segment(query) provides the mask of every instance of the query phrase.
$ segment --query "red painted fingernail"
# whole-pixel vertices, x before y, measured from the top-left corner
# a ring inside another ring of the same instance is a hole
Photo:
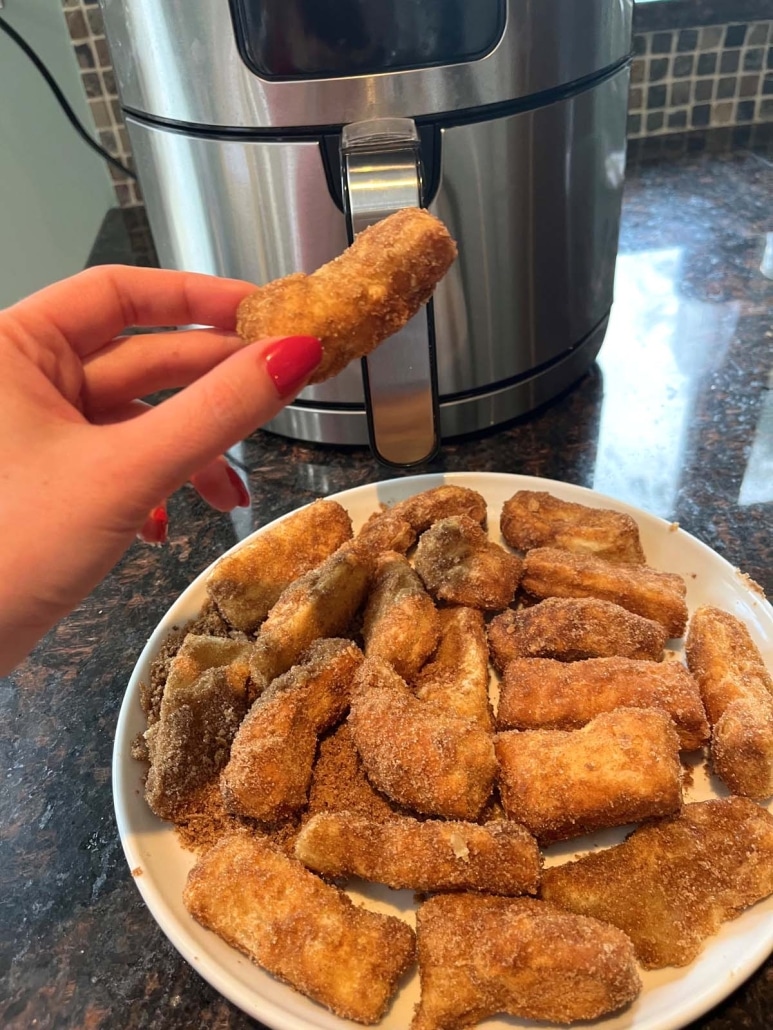
[[[322,348],[319,340],[310,336],[294,336],[277,340],[263,352],[264,361],[268,372],[274,383],[280,398],[284,398],[298,391],[310,374],[320,363],[322,356]]]
[[[156,544],[162,544],[167,541],[168,529],[168,516],[166,510],[163,506],[158,506],[152,510],[145,522],[140,535],[145,542]]]
[[[249,493],[242,480],[234,469],[229,466],[226,469],[226,475],[234,488],[238,496],[237,507],[249,507],[251,502]]]

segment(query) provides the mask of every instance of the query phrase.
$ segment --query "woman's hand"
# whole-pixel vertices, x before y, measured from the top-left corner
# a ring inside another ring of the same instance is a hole
[[[149,539],[163,539],[165,527],[164,499],[189,479],[213,507],[226,511],[250,499],[221,454],[274,416],[301,390],[322,356],[319,341],[305,336],[266,340],[244,346],[234,332],[236,305],[254,287],[244,282],[182,272],[103,265],[46,288],[0,313],[0,674],[8,671],[51,626],[80,602],[117,561],[139,532]],[[214,327],[121,336],[126,328],[181,325]],[[184,388],[154,408],[137,400],[155,391]]]

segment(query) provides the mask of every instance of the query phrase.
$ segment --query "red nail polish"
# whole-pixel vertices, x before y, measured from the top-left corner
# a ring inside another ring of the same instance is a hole
[[[322,348],[319,340],[309,336],[295,336],[280,339],[271,344],[263,354],[267,370],[274,383],[280,398],[284,398],[297,392],[311,373],[320,363],[322,356]]]
[[[251,502],[249,493],[242,480],[234,469],[229,466],[226,469],[226,474],[228,478],[238,495],[237,507],[249,507]]]
[[[167,541],[168,529],[168,516],[166,510],[162,505],[153,509],[146,520],[141,533],[142,538],[149,543],[162,544]]]

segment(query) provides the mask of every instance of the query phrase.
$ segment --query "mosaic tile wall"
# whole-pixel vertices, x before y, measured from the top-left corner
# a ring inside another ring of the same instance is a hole
[[[111,59],[105,37],[103,17],[97,0],[62,0],[65,17],[79,67],[82,81],[95,124],[100,144],[129,169],[133,169],[130,146],[119,103]],[[141,193],[136,182],[115,167],[108,165],[119,205],[124,208],[142,204]]]
[[[773,20],[746,23],[635,33],[627,135],[633,140],[703,129],[773,122]],[[61,0],[86,93],[101,145],[131,169],[132,163],[128,136],[124,126],[98,0]],[[124,208],[143,203],[137,182],[110,166],[118,202]]]
[[[628,136],[634,138],[702,129],[773,121],[773,21],[640,33],[634,35],[634,54],[629,101]]]

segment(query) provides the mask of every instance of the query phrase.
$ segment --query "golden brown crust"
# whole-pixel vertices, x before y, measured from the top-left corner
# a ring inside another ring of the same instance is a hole
[[[616,657],[567,662],[538,658],[516,659],[506,666],[501,680],[497,716],[497,729],[578,729],[600,713],[620,707],[656,708],[666,711],[672,718],[684,750],[701,748],[709,739],[709,728],[697,684],[686,668],[677,661],[659,663]]]
[[[608,921],[624,930],[634,943],[638,960],[647,968],[687,965],[701,952],[706,939],[717,932],[722,922],[735,918],[745,909],[773,892],[773,816],[747,798],[730,797],[685,805],[680,815],[640,827],[621,844],[544,871],[541,896],[567,909]]]
[[[417,533],[423,533],[434,523],[441,519],[457,515],[465,515],[484,526],[487,518],[487,505],[484,497],[478,492],[469,488],[449,484],[423,491],[393,505],[390,512],[406,520]]]
[[[372,570],[371,561],[353,545],[347,542],[318,567],[293,582],[282,594],[261,626],[250,660],[250,673],[254,693],[260,694],[275,677],[287,671],[313,641],[320,638],[341,636],[346,633],[355,614],[365,600]]]
[[[547,903],[524,898],[503,898],[471,894],[436,895],[421,906],[416,919],[421,998],[410,1030],[462,1030],[500,1012],[520,1018],[562,1023],[595,1018],[622,1008],[640,994],[641,986],[631,944],[622,932],[597,920],[575,916]]]
[[[356,675],[348,724],[369,778],[376,787],[399,804],[419,813],[475,821],[489,797],[497,770],[492,737],[472,721],[448,714],[438,705],[418,700],[391,667],[377,659],[366,659]]]
[[[366,553],[373,555],[386,551],[395,551],[404,555],[416,542],[417,534],[409,522],[391,509],[387,509],[373,513],[355,536],[355,545]]]
[[[429,592],[440,601],[494,611],[505,609],[512,601],[520,581],[523,568],[522,560],[499,545],[490,541],[478,522],[465,515],[457,515],[438,520],[419,537],[413,563]]]
[[[488,646],[483,615],[478,609],[463,607],[441,609],[438,614],[441,639],[434,657],[422,669],[415,681],[416,696],[421,700],[439,704],[448,712],[474,721],[489,732],[494,727],[489,696],[489,681]]]
[[[660,624],[636,615],[613,603],[593,598],[549,598],[533,606],[518,611],[508,610],[494,617],[488,627],[488,641],[493,664],[501,672],[508,662],[516,658],[545,657],[565,661],[573,661],[596,657],[620,656],[661,662],[667,640],[667,631]]]
[[[499,764],[499,790],[507,816],[525,825],[542,844],[566,839],[605,828],[678,812],[682,802],[682,782],[678,738],[667,713],[651,709],[620,708],[601,714],[577,731],[548,730],[506,731],[496,736],[496,753]]]
[[[764,798],[773,794],[773,680],[745,625],[733,615],[715,607],[703,606],[693,614],[686,643],[687,663],[698,683],[712,728],[711,759],[715,770],[732,792],[755,798]]]
[[[364,612],[362,629],[366,656],[386,660],[405,680],[411,680],[418,672],[437,646],[440,635],[438,612],[418,575],[404,556],[395,552],[384,552],[377,557],[370,591]]]
[[[310,817],[320,812],[346,811],[365,816],[372,820],[384,820],[399,813],[399,807],[384,795],[375,790],[368,779],[362,761],[352,738],[348,723],[343,723],[321,741],[318,755],[313,771],[306,816]]]
[[[394,817],[388,821],[371,819],[350,811],[319,813],[306,823],[296,841],[295,856],[308,867],[324,876],[334,878],[355,876],[394,888],[426,891],[465,889],[506,895],[535,894],[539,883],[541,860],[536,840],[519,824],[506,821],[492,822],[482,826],[471,822],[430,820],[420,821],[407,817]]]
[[[309,382],[317,384],[339,373],[350,361],[366,355],[387,338],[402,328],[426,303],[456,257],[456,245],[443,224],[426,210],[406,207],[363,230],[348,249],[310,275],[297,273],[259,287],[240,303],[237,313],[237,331],[246,343],[269,337],[308,335],[321,340],[324,358]]]
[[[334,500],[318,500],[285,519],[233,553],[225,556],[218,561],[207,579],[207,592],[231,626],[246,632],[255,630],[284,591],[295,579],[319,565],[352,536],[351,519],[343,507]]]
[[[239,728],[232,745],[229,760],[220,777],[221,790],[226,808],[229,812],[273,824],[300,809],[306,802],[319,735],[342,718],[349,704],[350,681],[364,657],[358,647],[348,640],[324,639],[312,644],[298,664],[272,682],[271,686],[255,701]]]
[[[648,567],[614,564],[591,555],[577,554],[557,548],[545,547],[529,551],[525,556],[522,585],[524,590],[534,597],[541,599],[549,597],[593,597],[612,602],[636,614],[662,624],[671,638],[682,637],[687,623],[686,585],[680,576],[655,570]]]
[[[598,509],[561,499],[543,491],[519,491],[503,505],[500,520],[500,526],[504,540],[515,549],[521,551],[550,546],[599,557],[611,562],[630,564],[644,564],[645,558],[635,520],[627,514],[607,509]]]
[[[261,836],[238,835],[223,839],[201,858],[189,875],[182,899],[188,911],[201,923],[266,970],[341,1017],[369,1024],[377,1022],[383,1015],[395,991],[400,976],[414,961],[415,934],[405,922],[355,906],[344,892],[324,882]]]
[[[248,646],[245,641],[189,633],[171,663],[160,707],[159,719],[144,733],[150,765],[145,790],[147,803],[154,813],[164,819],[175,819],[185,811],[199,790],[214,780],[227,760],[231,743],[247,710]]]

